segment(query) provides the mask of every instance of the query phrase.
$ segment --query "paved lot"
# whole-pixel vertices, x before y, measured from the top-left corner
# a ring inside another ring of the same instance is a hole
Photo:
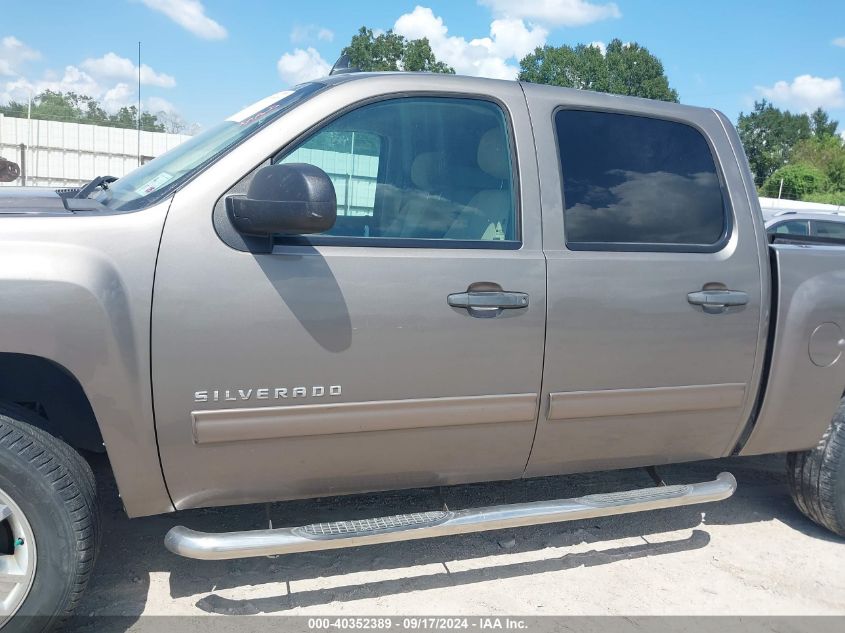
[[[809,522],[793,508],[784,480],[782,456],[693,463],[661,469],[670,484],[711,479],[722,469],[735,473],[740,486],[734,498],[720,503],[602,519],[353,549],[234,561],[204,562],[177,558],[162,547],[162,537],[176,523],[210,531],[265,527],[269,516],[277,526],[333,519],[369,516],[440,506],[436,489],[190,512],[128,521],[119,506],[104,459],[95,461],[105,497],[104,540],[94,578],[79,614],[132,616],[120,626],[126,631],[141,614],[192,614],[387,615],[426,614],[508,615],[607,614],[642,615],[683,614],[733,615],[845,614],[845,543]],[[451,508],[578,495],[651,485],[642,469],[516,482],[465,486],[443,490],[443,497]]]

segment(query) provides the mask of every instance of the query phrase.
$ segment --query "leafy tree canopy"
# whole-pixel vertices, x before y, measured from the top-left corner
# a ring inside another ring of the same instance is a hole
[[[823,171],[811,165],[800,163],[793,163],[777,169],[765,182],[760,191],[764,196],[777,197],[781,191],[781,182],[783,192],[787,193],[786,198],[803,200],[810,194],[824,193],[828,191],[830,184]]]
[[[810,116],[811,126],[814,136],[820,138],[835,136],[838,125],[838,121],[833,121],[829,119],[829,115],[819,106]]]
[[[115,114],[108,114],[99,102],[94,98],[72,92],[59,92],[46,90],[34,97],[32,104],[31,117],[35,119],[69,122],[135,129],[137,125],[137,106],[121,107]],[[26,118],[28,114],[28,104],[11,100],[7,105],[0,105],[0,113],[9,116]],[[141,130],[163,132],[166,128],[158,119],[156,115],[144,110],[141,114]]]
[[[613,39],[604,52],[598,46],[581,44],[572,47],[567,45],[556,47],[546,45],[525,56],[520,62],[519,80],[524,81],[675,102],[679,100],[677,92],[671,88],[662,63],[659,59],[637,43],[624,44],[620,39]]]
[[[453,74],[455,69],[436,59],[427,38],[409,40],[391,30],[376,36],[372,29],[362,26],[349,44],[342,51],[342,55],[349,55],[351,65],[363,71],[418,71]]]
[[[806,164],[814,167],[825,174],[830,183],[831,189],[845,192],[845,141],[838,135],[825,133],[822,137],[816,136],[799,142],[792,151],[792,162],[800,164]]]
[[[835,191],[831,192],[823,192],[808,194],[804,199],[805,201],[836,205],[845,206],[845,191]]]
[[[778,168],[767,177],[761,188],[761,194],[774,197],[780,195],[785,198],[836,204],[845,204],[845,141],[836,133],[838,122],[829,120],[827,113],[820,109],[809,115],[791,115],[791,123],[800,128],[803,137],[792,145],[782,142],[782,146],[788,151],[788,164]],[[767,112],[774,123],[783,123],[785,116],[773,117],[766,107]],[[780,127],[773,132],[781,131]]]
[[[752,112],[740,114],[737,127],[756,182],[760,185],[778,169],[791,161],[794,151],[806,141],[812,140],[821,142],[825,139],[832,139],[832,143],[841,145],[841,139],[835,136],[839,122],[830,120],[828,114],[820,108],[811,114],[795,113],[780,110],[767,101],[763,100],[755,103]]]

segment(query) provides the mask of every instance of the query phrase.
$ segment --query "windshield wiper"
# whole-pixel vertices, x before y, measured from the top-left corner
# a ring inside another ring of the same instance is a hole
[[[101,187],[104,189],[108,189],[108,184],[117,180],[117,177],[111,176],[97,176],[81,188],[73,197],[76,198],[87,198],[97,189]]]

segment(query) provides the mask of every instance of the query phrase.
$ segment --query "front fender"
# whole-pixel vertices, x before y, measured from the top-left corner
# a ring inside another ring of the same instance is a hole
[[[63,367],[76,378],[88,398],[102,434],[123,502],[130,517],[173,511],[162,476],[155,436],[152,404],[149,349],[151,304],[156,256],[167,205],[161,205],[141,212],[78,217],[3,218],[0,222],[0,324],[0,351],[43,357]]]

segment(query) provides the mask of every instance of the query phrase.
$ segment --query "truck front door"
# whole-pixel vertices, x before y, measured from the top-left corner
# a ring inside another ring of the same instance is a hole
[[[175,196],[163,234],[155,285],[152,346],[156,424],[165,477],[176,507],[184,508],[521,476],[534,434],[540,390],[545,316],[545,265],[540,242],[539,194],[531,133],[524,97],[518,85],[495,85],[495,97],[454,94],[454,83],[420,76],[413,85],[386,78],[353,80],[327,89],[233,151]],[[338,197],[338,221],[327,234],[276,239],[268,253],[248,252],[227,238],[227,230],[213,227],[212,211],[220,198],[256,166],[269,160],[315,164],[331,175]]]

